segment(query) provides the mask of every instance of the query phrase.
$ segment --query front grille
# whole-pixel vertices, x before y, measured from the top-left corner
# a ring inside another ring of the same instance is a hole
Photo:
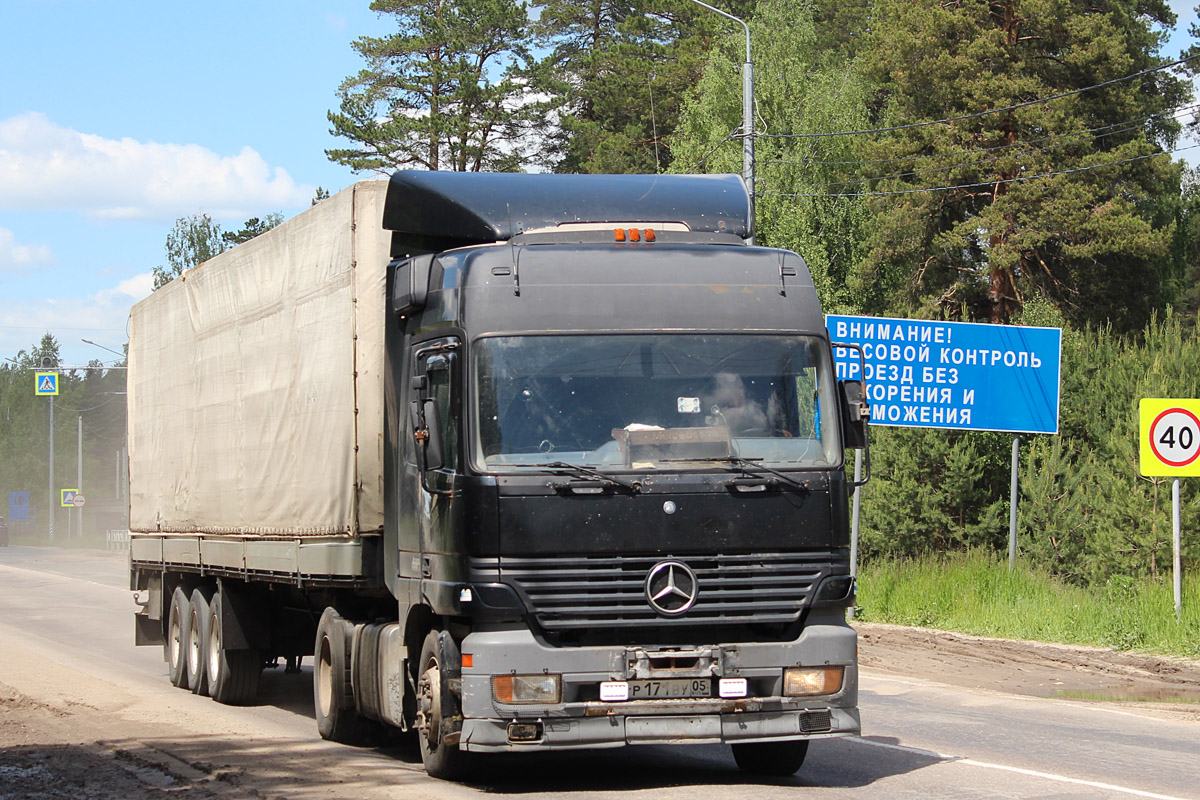
[[[800,728],[802,733],[814,733],[831,731],[832,725],[832,715],[830,710],[824,710],[820,711],[810,711],[800,716]]]
[[[515,587],[543,630],[559,632],[596,628],[625,628],[649,625],[681,626],[762,623],[788,624],[797,621],[819,582],[830,570],[830,554],[751,553],[696,557],[643,556],[599,557],[578,556],[525,558],[506,557],[471,560],[474,571],[494,576]],[[648,603],[644,589],[648,573],[658,563],[668,560],[680,561],[695,571],[698,589],[696,603],[684,613],[670,618],[658,615]]]

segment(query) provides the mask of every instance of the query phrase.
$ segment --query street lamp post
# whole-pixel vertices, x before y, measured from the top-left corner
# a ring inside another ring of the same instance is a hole
[[[753,96],[754,85],[750,30],[746,22],[739,18],[699,0],[691,0],[696,4],[734,21],[741,25],[745,30],[746,53],[742,71],[743,79],[743,119],[741,133],[743,144],[743,179],[750,197],[750,244],[754,243],[755,172],[754,155],[754,119]]]

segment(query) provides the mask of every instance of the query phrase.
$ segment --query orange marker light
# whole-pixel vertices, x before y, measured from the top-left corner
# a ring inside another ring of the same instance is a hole
[[[614,237],[616,242],[626,242],[626,233],[624,229],[614,229]]]
[[[653,242],[657,239],[653,229],[644,229],[644,235],[645,241],[649,242]]]
[[[473,667],[473,654],[465,653],[461,655],[461,666],[464,668],[469,668]]]
[[[640,231],[635,228],[628,231],[630,240],[636,242],[641,240]]]

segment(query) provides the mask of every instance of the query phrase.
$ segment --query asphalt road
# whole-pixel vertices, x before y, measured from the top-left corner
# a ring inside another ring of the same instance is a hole
[[[188,765],[222,765],[223,775],[253,794],[272,797],[394,797],[402,786],[406,797],[454,798],[490,794],[607,797],[644,793],[659,798],[789,797],[986,798],[1200,798],[1200,723],[1155,717],[1099,704],[1028,698],[954,688],[931,680],[866,673],[860,696],[864,737],[813,742],[805,765],[795,778],[759,782],[738,772],[726,747],[634,747],[592,753],[491,757],[481,764],[479,783],[463,786],[428,779],[409,744],[359,750],[319,741],[312,718],[310,672],[288,676],[276,671],[264,675],[262,704],[246,708],[226,707],[169,687],[159,648],[135,648],[132,643],[132,602],[123,555],[8,546],[0,549],[0,683],[33,698],[71,702],[72,714],[110,720],[123,753],[140,747],[186,772]],[[0,758],[15,746],[0,730]]]

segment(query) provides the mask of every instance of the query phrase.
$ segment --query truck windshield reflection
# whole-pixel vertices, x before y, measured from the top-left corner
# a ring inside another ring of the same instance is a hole
[[[474,445],[477,465],[487,471],[529,470],[552,459],[611,470],[712,469],[715,459],[741,458],[780,468],[820,468],[836,466],[841,460],[834,420],[822,409],[833,409],[833,373],[819,338],[799,335],[703,334],[661,334],[631,335],[564,335],[493,337],[476,340],[473,357],[478,418]]]

